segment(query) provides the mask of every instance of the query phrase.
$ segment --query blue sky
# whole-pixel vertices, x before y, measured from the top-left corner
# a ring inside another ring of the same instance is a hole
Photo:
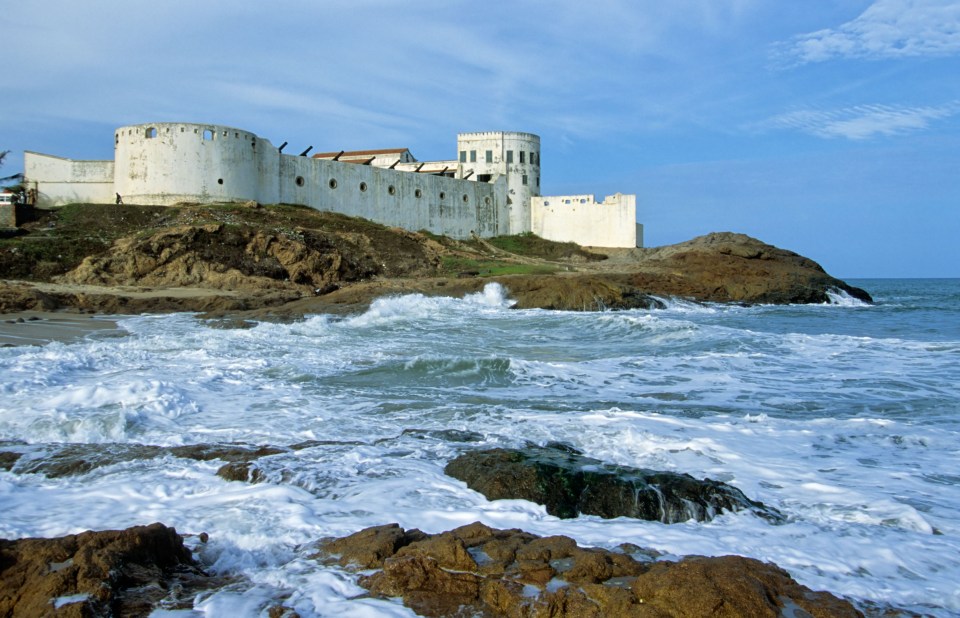
[[[4,6],[5,95],[0,98],[0,149],[12,151],[1,175],[21,171],[23,149],[80,159],[112,159],[112,130],[120,125],[160,121],[211,122],[244,128],[296,152],[408,146],[419,159],[453,158],[458,131],[526,130],[541,135],[544,194],[635,192],[648,246],[674,243],[713,231],[740,231],[815,259],[839,277],[960,277],[960,1],[930,0],[591,0],[440,1],[354,0],[228,1],[38,0]]]

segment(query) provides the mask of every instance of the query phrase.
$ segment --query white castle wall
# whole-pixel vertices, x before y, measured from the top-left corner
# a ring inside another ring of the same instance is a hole
[[[265,145],[254,134],[226,126],[177,123],[158,123],[123,127],[115,131],[115,190],[129,203],[156,205],[196,201],[243,201],[257,198],[262,190],[258,148]]]
[[[47,208],[73,203],[112,203],[114,199],[114,161],[79,161],[26,151],[24,155],[24,169],[28,171],[26,175],[30,187],[36,187],[38,191],[36,202],[37,206]]]
[[[419,174],[355,164],[282,155],[280,159],[280,202],[306,205],[322,210],[330,210],[410,230],[424,230],[461,239],[468,238],[474,233],[480,236],[492,236],[507,233],[508,213],[505,202],[505,179],[493,184],[469,182],[428,174]]]
[[[531,232],[545,239],[564,242],[574,242],[583,246],[632,248],[638,246],[635,195],[618,194],[608,197],[601,203],[597,203],[593,195],[544,196],[531,198]]]

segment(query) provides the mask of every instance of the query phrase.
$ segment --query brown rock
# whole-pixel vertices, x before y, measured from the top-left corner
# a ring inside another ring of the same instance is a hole
[[[324,543],[319,556],[366,568],[383,569],[359,580],[375,596],[401,597],[406,605],[423,616],[500,616],[521,618],[644,617],[681,618],[804,615],[820,618],[828,616],[841,618],[862,616],[852,605],[828,593],[813,592],[792,580],[788,574],[775,566],[736,556],[717,558],[690,557],[677,562],[642,562],[622,553],[578,547],[573,540],[563,536],[541,538],[516,530],[495,530],[478,523],[428,537],[414,530],[420,540],[406,542],[407,533],[395,524],[368,529],[344,538]]]
[[[173,603],[184,585],[196,587],[207,577],[197,567],[176,531],[161,524],[153,524],[120,531],[89,532],[53,539],[0,540],[0,616],[21,617],[48,616],[137,616],[149,614],[151,608],[163,598]]]

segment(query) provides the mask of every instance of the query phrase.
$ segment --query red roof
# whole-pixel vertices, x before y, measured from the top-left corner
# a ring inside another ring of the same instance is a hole
[[[389,154],[401,154],[409,151],[409,148],[397,148],[395,149],[363,150],[355,151],[345,151],[341,154],[338,152],[331,152],[314,154],[312,158],[332,159],[339,154],[341,158],[346,157],[354,157],[373,156]]]

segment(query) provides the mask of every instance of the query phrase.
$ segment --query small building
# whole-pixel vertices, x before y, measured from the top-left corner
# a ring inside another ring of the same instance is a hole
[[[533,232],[547,239],[601,247],[638,247],[635,196],[618,194],[598,203],[591,195],[541,197],[540,137],[530,133],[501,131],[458,134],[456,159],[419,162],[407,148],[326,152],[311,156],[284,154],[267,140],[249,132],[227,126],[186,123],[154,123],[119,127],[115,132],[114,161],[73,160],[27,151],[24,156],[24,181],[35,188],[36,203],[43,208],[78,202],[114,203],[118,195],[128,204],[167,205],[189,202],[232,202],[289,203],[346,214],[414,231],[424,230],[461,239]]]

